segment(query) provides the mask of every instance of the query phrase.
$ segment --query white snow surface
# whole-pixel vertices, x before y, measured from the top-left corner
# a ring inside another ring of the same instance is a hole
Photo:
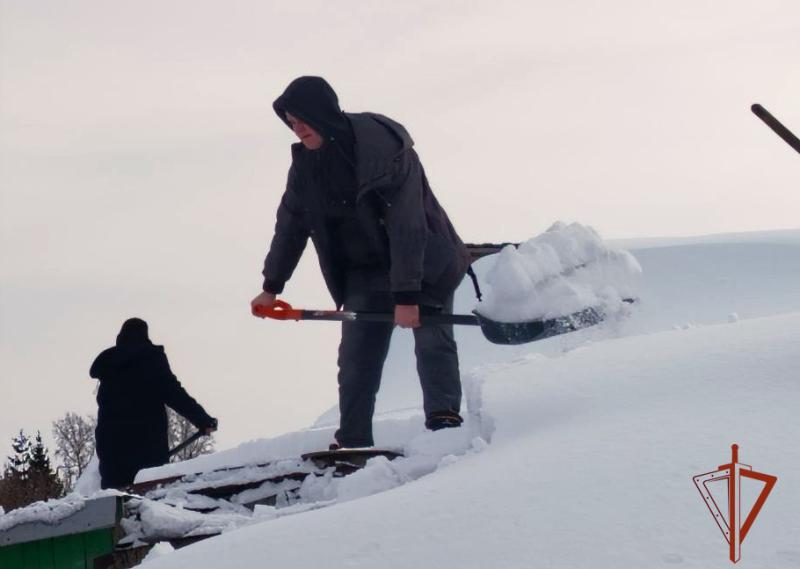
[[[24,508],[19,508],[0,516],[0,531],[4,531],[15,526],[27,523],[39,522],[49,524],[55,524],[81,510],[85,505],[85,499],[78,495],[71,495],[58,500],[36,502]]]
[[[309,479],[303,490],[304,504],[285,508],[257,507],[246,526],[146,562],[146,568],[279,567],[457,567],[461,569],[492,567],[719,567],[727,565],[728,546],[691,480],[694,475],[709,472],[730,461],[731,444],[740,444],[740,461],[779,479],[743,545],[740,567],[800,568],[800,413],[800,240],[786,239],[786,231],[777,240],[759,234],[718,242],[704,240],[631,249],[643,270],[638,303],[626,317],[615,317],[600,326],[524,346],[491,346],[474,329],[458,329],[467,420],[463,429],[424,432],[408,334],[397,334],[391,350],[375,423],[377,444],[402,448],[407,456],[392,462],[376,458],[360,473],[339,480]],[[336,416],[333,410],[307,430],[245,445],[194,461],[140,474],[140,479],[153,479],[170,472],[199,472],[207,467],[292,456],[325,446],[331,439]],[[457,310],[467,310],[475,303],[464,285],[457,295]],[[743,494],[746,512],[761,487],[745,484]],[[487,258],[478,265],[479,276],[487,274]]]
[[[165,556],[174,551],[174,548],[167,542],[160,542],[155,545],[148,553],[143,561],[151,561],[157,558]]]
[[[89,463],[76,481],[73,491],[78,494],[85,496],[90,496],[101,490],[101,477],[99,471],[99,462],[96,452]]]

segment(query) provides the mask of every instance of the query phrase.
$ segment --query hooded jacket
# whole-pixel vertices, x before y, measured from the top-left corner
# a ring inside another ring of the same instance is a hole
[[[434,195],[413,146],[412,138],[403,126],[390,118],[374,113],[346,113],[340,110],[336,93],[324,79],[317,77],[302,77],[292,82],[272,106],[288,127],[287,112],[304,121],[324,138],[323,149],[310,151],[300,143],[292,144],[292,162],[285,191],[278,209],[274,235],[264,265],[264,291],[281,293],[294,270],[310,237],[314,244],[324,279],[337,307],[343,305],[347,273],[336,253],[341,247],[326,218],[326,201],[332,187],[353,184],[334,193],[352,201],[361,231],[373,251],[377,251],[389,276],[390,288],[397,304],[418,304],[422,298],[442,303],[461,281],[469,264],[469,253]],[[314,168],[314,154],[323,151],[324,184],[317,179],[319,168]]]
[[[91,366],[90,376],[100,381],[97,393],[98,415],[96,431],[96,445],[104,487],[118,487],[129,484],[139,469],[168,463],[168,422],[165,405],[169,406],[200,429],[217,423],[184,389],[171,370],[163,347],[152,344],[146,335],[146,328],[127,326],[133,319],[126,323],[117,339],[116,345],[101,352]]]

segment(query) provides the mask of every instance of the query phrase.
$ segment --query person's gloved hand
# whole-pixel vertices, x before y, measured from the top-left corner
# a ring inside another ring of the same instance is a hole
[[[218,429],[218,422],[216,418],[212,418],[210,423],[204,427],[203,431],[205,435],[209,435]]]
[[[261,306],[265,308],[271,307],[275,302],[277,295],[264,291],[256,297],[251,301],[251,313],[258,317],[263,318],[265,317],[256,313],[256,306]]]
[[[396,305],[395,308],[394,318],[395,324],[403,328],[415,328],[420,326],[420,314],[418,305]]]

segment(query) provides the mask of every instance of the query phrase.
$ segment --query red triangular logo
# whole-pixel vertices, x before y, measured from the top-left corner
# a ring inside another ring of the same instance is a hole
[[[732,445],[732,463],[721,465],[718,470],[706,473],[693,477],[694,483],[723,535],[730,547],[730,560],[735,563],[740,559],[740,547],[776,482],[778,477],[767,474],[756,472],[749,466],[738,462],[738,445]],[[764,486],[742,524],[741,497],[741,481],[742,477],[764,482]],[[725,499],[721,505],[712,494],[709,484],[726,480],[727,488]],[[722,512],[727,511],[727,516]]]

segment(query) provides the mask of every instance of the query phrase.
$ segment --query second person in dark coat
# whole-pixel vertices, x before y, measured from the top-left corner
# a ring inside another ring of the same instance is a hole
[[[165,405],[171,408],[207,434],[217,429],[217,420],[209,415],[198,402],[187,393],[171,370],[163,347],[150,342],[147,323],[139,318],[132,318],[124,322],[116,341],[116,345],[101,352],[91,366],[90,376],[101,381],[97,392],[98,416],[95,434],[102,488],[122,488],[132,484],[139,469],[163,465],[169,461],[168,432],[168,421]]]

